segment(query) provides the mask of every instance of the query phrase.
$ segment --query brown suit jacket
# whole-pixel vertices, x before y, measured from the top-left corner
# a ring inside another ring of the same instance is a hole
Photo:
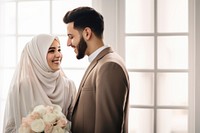
[[[85,73],[81,82],[77,96],[74,102],[74,108],[72,114],[72,133],[128,133],[128,111],[129,105],[128,107],[129,91],[129,80],[128,73],[120,56],[113,52],[109,46],[101,52],[91,63]]]

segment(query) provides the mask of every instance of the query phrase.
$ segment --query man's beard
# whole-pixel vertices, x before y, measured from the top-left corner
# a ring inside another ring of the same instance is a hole
[[[84,36],[82,36],[79,42],[78,47],[78,52],[76,57],[77,59],[81,59],[85,56],[85,52],[87,48],[87,44],[83,37]]]

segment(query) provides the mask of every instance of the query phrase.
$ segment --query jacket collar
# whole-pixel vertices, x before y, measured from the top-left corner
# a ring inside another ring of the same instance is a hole
[[[92,69],[94,68],[100,59],[101,59],[106,55],[113,52],[114,51],[110,48],[112,47],[108,47],[106,48],[100,52],[97,56],[91,63],[88,67],[85,73],[79,86],[79,88],[76,98],[74,102],[74,109],[76,107],[77,103],[77,102],[79,99],[82,89],[82,88],[84,85],[85,81],[87,78]],[[73,114],[73,111],[72,112]]]

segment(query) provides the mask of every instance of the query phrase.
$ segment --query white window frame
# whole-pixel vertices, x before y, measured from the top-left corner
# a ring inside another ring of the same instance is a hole
[[[200,82],[198,82],[200,79],[200,46],[196,45],[200,43],[200,24],[199,26],[200,20],[200,1],[196,0],[188,0],[189,6],[189,60],[189,90],[188,94],[189,98],[189,108],[188,129],[188,133],[199,133],[200,131],[199,122],[200,124],[200,104],[198,104],[200,100]],[[105,43],[107,43],[113,47],[124,59],[125,57],[125,52],[124,54],[125,48],[124,49],[125,41],[125,7],[125,1],[123,0],[111,0],[107,1],[99,0],[93,0],[93,7],[95,8],[103,14],[105,21],[105,30],[104,37]],[[155,0],[156,3],[157,0]],[[156,128],[156,126],[153,127]]]

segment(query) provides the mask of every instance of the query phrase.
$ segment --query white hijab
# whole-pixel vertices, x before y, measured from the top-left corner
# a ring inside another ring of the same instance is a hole
[[[41,34],[34,37],[31,41],[27,43],[22,53],[20,61],[17,67],[12,80],[11,83],[6,106],[4,121],[4,133],[8,133],[17,132],[18,129],[21,123],[22,117],[25,117],[29,113],[30,113],[35,106],[40,104],[47,105],[57,104],[61,106],[65,115],[72,112],[68,112],[69,108],[71,108],[71,104],[74,98],[76,91],[76,89],[73,81],[67,78],[62,70],[54,71],[49,67],[46,58],[47,53],[49,48],[54,40],[54,39],[59,40],[56,36],[45,34]]]

